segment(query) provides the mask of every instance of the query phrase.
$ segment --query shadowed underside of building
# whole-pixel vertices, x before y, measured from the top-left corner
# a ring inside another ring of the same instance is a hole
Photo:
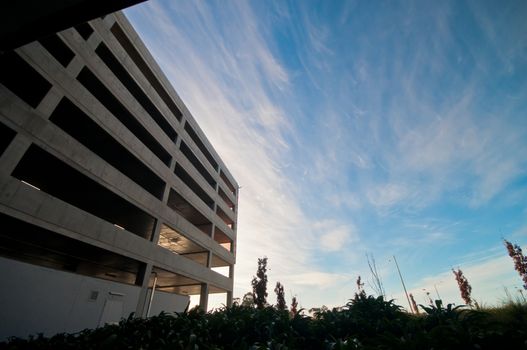
[[[44,0],[17,0],[15,1],[2,1],[0,4],[0,52],[11,50],[49,35],[88,21],[107,14],[133,5],[146,0]]]
[[[187,307],[190,295],[199,295],[201,307],[206,308],[209,293],[225,293],[226,304],[231,304],[235,255],[238,185],[123,14],[115,13],[82,23],[0,54],[0,254],[0,268],[2,272],[0,338],[38,333],[71,332],[116,321],[134,312],[139,316],[153,315],[163,311],[182,311]]]

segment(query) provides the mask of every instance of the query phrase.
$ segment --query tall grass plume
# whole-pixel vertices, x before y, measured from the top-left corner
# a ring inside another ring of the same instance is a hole
[[[462,270],[458,268],[458,270],[456,270],[452,269],[453,272],[459,288],[461,295],[462,298],[467,305],[472,306],[472,300],[471,296],[472,288],[467,279],[463,274]]]

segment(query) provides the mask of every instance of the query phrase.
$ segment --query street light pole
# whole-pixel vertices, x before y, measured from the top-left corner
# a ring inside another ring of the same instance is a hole
[[[434,288],[438,297],[438,300],[441,300],[441,298],[438,292],[438,290],[436,286],[436,284],[434,284]]]
[[[158,277],[156,272],[152,272],[153,275],[154,273],[154,279],[152,289],[150,296],[150,298],[146,314],[146,316],[148,319],[151,308],[156,288],[157,281]]]
[[[395,257],[395,255],[393,255],[394,261],[396,265],[399,276],[405,293],[409,306],[409,307],[411,311],[413,310],[411,304],[406,288],[401,272],[398,265],[397,261]]]

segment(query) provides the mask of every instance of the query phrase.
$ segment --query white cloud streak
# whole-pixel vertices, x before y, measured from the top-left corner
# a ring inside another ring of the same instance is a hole
[[[313,226],[321,232],[320,239],[320,246],[324,251],[331,252],[347,249],[348,244],[357,242],[359,239],[356,228],[352,224],[340,225],[337,223],[329,221],[323,221]]]
[[[185,1],[160,3],[152,0],[129,11],[143,35],[148,36],[147,44],[207,136],[240,184],[238,251],[235,284],[238,297],[249,289],[257,257],[268,256],[270,266],[270,281],[280,280],[289,289],[303,293],[306,306],[319,306],[320,290],[337,306],[350,290],[343,288],[337,292],[324,289],[355,279],[335,271],[314,261],[332,260],[344,249],[350,249],[348,270],[358,265],[354,259],[366,248],[401,249],[412,246],[419,253],[431,245],[447,246],[458,239],[447,225],[415,229],[416,234],[398,234],[388,240],[368,223],[359,225],[360,214],[382,222],[388,230],[398,220],[421,223],[427,220],[414,214],[444,201],[472,209],[484,207],[503,194],[512,183],[527,174],[527,128],[521,103],[527,99],[525,88],[510,92],[490,102],[498,88],[489,86],[495,72],[491,64],[466,37],[467,48],[457,46],[458,33],[453,32],[452,17],[455,12],[448,3],[395,5],[388,13],[369,13],[362,3],[345,3],[335,27],[304,4],[278,3],[273,6],[276,21],[288,28],[281,33],[297,44],[294,69],[288,69],[275,52],[272,22],[261,25],[249,2],[206,3]],[[509,38],[502,46],[499,39],[506,31],[506,25],[494,29],[486,14],[478,10],[473,15],[502,61],[511,67],[497,70],[502,78],[522,65],[521,48],[525,46],[526,34],[519,43]],[[490,282],[476,266],[470,265],[466,272],[484,283]],[[508,199],[522,204],[524,191]],[[315,280],[324,281],[318,288],[304,288]],[[288,173],[290,167],[299,169],[301,176],[293,177]],[[304,100],[294,90],[300,88],[309,95]],[[488,263],[489,273],[499,280],[499,274]]]
[[[287,160],[288,144],[285,137],[294,137],[290,122],[284,111],[272,99],[272,88],[287,90],[289,77],[283,67],[277,62],[255,23],[254,14],[246,2],[227,3],[213,10],[205,3],[169,3],[165,5],[152,1],[130,10],[132,23],[136,16],[144,17],[153,28],[142,28],[140,20],[135,23],[147,37],[145,41],[203,130],[241,186],[239,202],[238,243],[235,279],[235,296],[241,297],[250,287],[250,281],[256,270],[257,257],[269,257],[270,284],[279,279],[289,288],[301,293],[303,287],[312,283],[336,284],[340,279],[335,275],[318,269],[311,261],[320,247],[313,228],[315,221],[304,213],[295,194],[296,184],[282,174],[282,166]],[[351,239],[352,233],[337,222],[331,222],[325,228],[329,236],[323,248],[336,249],[336,245]],[[176,16],[169,17],[166,5]],[[303,301],[315,303],[315,297]],[[226,43],[224,34],[232,39]],[[176,23],[184,18],[185,24]],[[314,272],[306,274],[306,269]]]

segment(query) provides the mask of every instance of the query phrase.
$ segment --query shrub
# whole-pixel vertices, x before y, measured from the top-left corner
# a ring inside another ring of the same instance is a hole
[[[256,276],[253,278],[251,283],[253,288],[254,301],[258,309],[263,309],[267,302],[267,295],[268,297],[267,289],[267,281],[268,281],[266,272],[267,270],[267,258],[258,258],[258,266]]]
[[[324,309],[317,312],[313,318],[298,313],[292,316],[286,311],[270,307],[258,308],[235,305],[207,313],[197,308],[180,314],[161,314],[147,319],[130,317],[117,324],[71,334],[60,334],[47,338],[39,335],[26,339],[13,338],[8,342],[0,343],[0,349],[12,350],[41,349],[113,349],[203,349],[207,350],[236,349],[317,349],[406,349],[410,350],[427,349],[493,349],[506,348],[525,349],[527,337],[527,304],[513,303],[500,307],[483,311],[464,309],[449,304],[445,308],[439,300],[429,307],[421,306],[425,312],[417,316],[402,311],[401,307],[381,297],[368,296],[364,293],[359,293],[342,308]]]
[[[284,310],[287,308],[284,293],[284,289],[283,285],[279,282],[277,282],[274,290],[277,296],[277,304],[276,306],[278,310]]]

